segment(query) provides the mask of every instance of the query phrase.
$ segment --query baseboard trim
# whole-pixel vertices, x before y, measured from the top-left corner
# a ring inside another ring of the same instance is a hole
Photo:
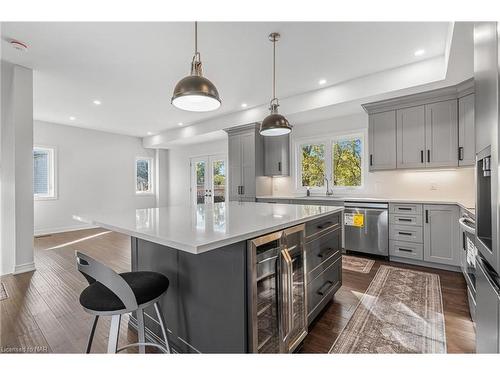
[[[21,264],[19,265],[15,265],[13,275],[34,271],[36,269],[35,266],[34,262],[30,262],[30,263]]]
[[[398,257],[392,256],[390,256],[390,261],[392,262],[403,263],[420,266],[430,268],[434,268],[444,270],[461,273],[461,271],[460,267],[429,262],[417,260]]]
[[[37,230],[34,231],[34,236],[41,236],[45,235],[61,233],[74,231],[88,229],[94,229],[99,227],[94,225],[88,224],[82,224],[80,225],[61,227],[52,228]]]

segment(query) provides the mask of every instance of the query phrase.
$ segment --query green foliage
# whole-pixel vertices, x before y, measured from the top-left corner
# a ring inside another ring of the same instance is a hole
[[[214,177],[213,178],[213,182],[215,186],[224,186],[225,184],[225,166],[223,161],[215,161],[213,164],[213,173]]]
[[[302,145],[302,186],[317,187],[323,186],[325,173],[325,144],[313,144],[311,145]]]
[[[335,142],[333,146],[333,166],[334,186],[361,186],[361,141],[358,137],[354,139],[346,140]]]

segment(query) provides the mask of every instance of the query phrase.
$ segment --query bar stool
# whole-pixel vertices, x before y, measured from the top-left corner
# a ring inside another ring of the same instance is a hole
[[[145,353],[145,346],[155,347],[166,353],[170,353],[170,349],[166,329],[166,324],[158,302],[168,288],[169,284],[168,278],[160,273],[145,271],[117,273],[108,267],[87,255],[76,251],[76,257],[77,269],[82,273],[89,283],[88,287],[81,292],[79,300],[84,310],[95,316],[87,344],[86,353],[90,353],[92,343],[99,316],[111,316],[111,323],[108,342],[108,353],[115,353],[134,346],[139,346],[139,353]],[[137,315],[138,334],[139,342],[131,344],[118,348],[119,331],[122,314],[130,313],[135,311]],[[153,304],[166,346],[153,343],[147,343],[145,337],[145,330],[143,310]]]

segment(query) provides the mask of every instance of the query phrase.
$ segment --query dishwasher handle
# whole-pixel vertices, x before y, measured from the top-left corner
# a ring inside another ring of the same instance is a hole
[[[381,203],[363,202],[347,201],[344,203],[344,207],[349,208],[356,208],[363,209],[367,208],[380,209],[387,210],[388,208],[388,204],[386,203]]]

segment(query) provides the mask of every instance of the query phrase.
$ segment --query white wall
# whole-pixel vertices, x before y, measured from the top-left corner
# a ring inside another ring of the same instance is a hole
[[[338,134],[361,131],[365,134],[364,163],[366,173],[364,175],[364,187],[357,189],[348,189],[334,192],[337,196],[357,196],[391,198],[430,199],[440,199],[452,201],[456,200],[473,207],[475,194],[474,183],[474,168],[423,170],[410,170],[385,171],[369,173],[367,164],[368,158],[367,132],[368,122],[368,116],[363,113],[312,123],[295,125],[292,132],[292,176],[284,178],[272,178],[273,195],[302,194],[296,189],[295,178],[296,163],[295,152],[295,143],[301,139],[316,137],[324,137],[331,134]],[[324,188],[320,193],[324,194]]]
[[[0,269],[0,274],[28,272],[34,269],[33,232],[33,196],[32,187],[33,183],[32,164],[33,122],[33,70],[6,62],[2,60],[1,65],[1,135],[0,158],[1,164],[0,171],[1,191],[0,210],[1,214]]]
[[[73,214],[87,213],[135,208],[156,207],[156,195],[138,196],[135,192],[135,158],[139,156],[155,157],[155,150],[149,149],[144,149],[140,138],[133,137],[43,122],[35,121],[34,128],[34,145],[52,146],[56,147],[56,176],[57,200],[36,200],[34,206],[35,234],[47,233],[82,228],[82,224],[72,219]],[[160,168],[160,172],[165,169]]]

